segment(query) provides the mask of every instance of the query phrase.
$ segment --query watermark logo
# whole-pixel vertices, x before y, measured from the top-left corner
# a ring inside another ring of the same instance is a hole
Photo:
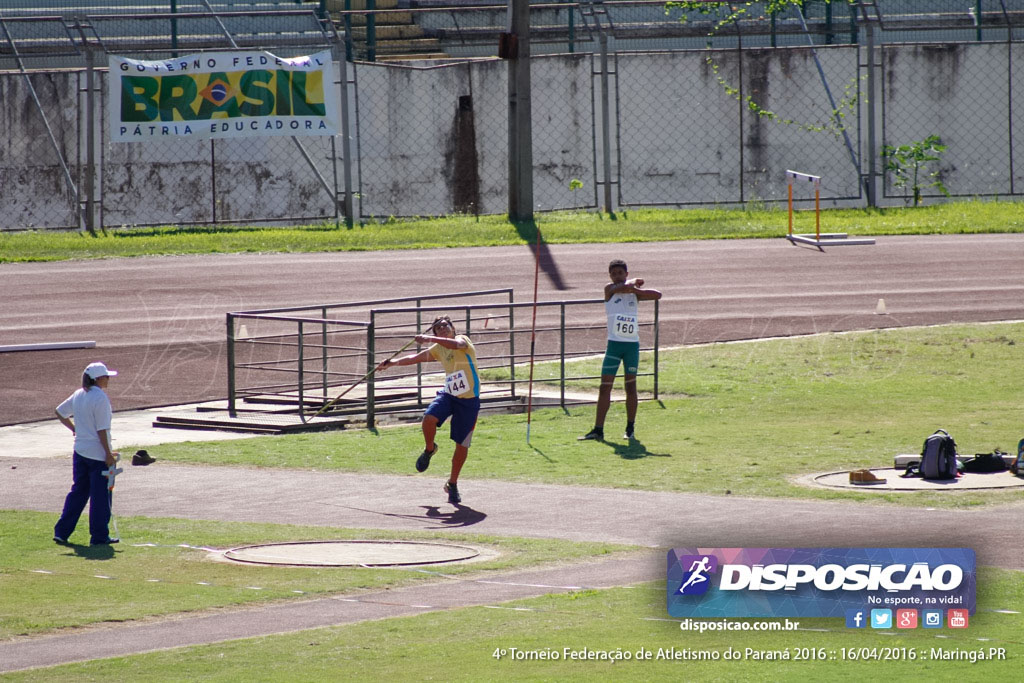
[[[677,548],[668,552],[667,581],[667,610],[673,617],[845,617],[851,627],[891,628],[919,628],[919,616],[927,609],[954,608],[969,615],[975,608],[976,573],[974,551],[966,548]],[[879,627],[870,613],[887,610],[890,614],[887,625]],[[906,623],[901,625],[898,609],[907,611]],[[855,612],[861,612],[862,625],[855,623]]]
[[[915,609],[899,609],[896,613],[896,629],[916,629],[918,626],[918,611]]]
[[[948,627],[952,629],[964,629],[968,627],[969,617],[968,609],[951,609],[947,611],[948,619]]]
[[[940,609],[926,609],[922,611],[922,624],[924,628],[942,628],[943,624],[943,611]]]
[[[888,609],[871,609],[871,626],[875,629],[892,629],[892,610]]]
[[[866,628],[867,624],[867,611],[864,609],[846,609],[846,628]]]
[[[700,595],[706,593],[711,584],[710,575],[717,571],[718,563],[717,557],[713,555],[694,555],[678,557],[678,561],[681,565],[689,567],[677,592],[680,595]]]

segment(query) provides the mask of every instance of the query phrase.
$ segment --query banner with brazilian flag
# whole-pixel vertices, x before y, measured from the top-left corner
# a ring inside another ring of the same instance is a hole
[[[206,53],[155,61],[143,61],[114,56],[109,56],[111,137],[114,141],[125,142],[186,138],[201,139],[291,135],[324,136],[338,134],[338,104],[331,52],[325,51],[309,56],[281,58],[267,52],[240,52]]]

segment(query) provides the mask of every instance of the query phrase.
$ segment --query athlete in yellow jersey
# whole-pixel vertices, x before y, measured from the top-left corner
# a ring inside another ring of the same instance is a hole
[[[444,487],[450,503],[457,504],[462,501],[457,486],[458,477],[467,457],[480,406],[480,384],[476,366],[475,348],[467,335],[456,335],[450,317],[444,316],[436,319],[430,328],[433,335],[419,335],[415,338],[418,343],[432,345],[419,353],[383,362],[377,367],[378,372],[394,365],[409,365],[435,360],[443,365],[445,373],[445,386],[426,410],[421,424],[426,446],[416,461],[416,471],[423,472],[428,468],[431,457],[437,452],[435,437],[437,428],[451,416],[450,437],[456,444],[452,460],[450,476]]]

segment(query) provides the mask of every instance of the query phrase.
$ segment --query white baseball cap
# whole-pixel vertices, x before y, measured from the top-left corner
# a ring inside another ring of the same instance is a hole
[[[88,376],[94,380],[106,376],[115,376],[119,373],[114,370],[109,370],[105,364],[101,362],[95,362],[88,365],[84,371]]]

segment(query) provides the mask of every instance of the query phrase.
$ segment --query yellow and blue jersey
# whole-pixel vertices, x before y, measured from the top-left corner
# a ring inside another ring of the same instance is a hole
[[[467,348],[463,349],[449,349],[439,344],[432,345],[428,350],[429,354],[443,365],[445,373],[445,392],[462,399],[479,398],[480,394],[480,383],[476,367],[475,347],[466,335],[458,335],[453,339],[465,341]]]

